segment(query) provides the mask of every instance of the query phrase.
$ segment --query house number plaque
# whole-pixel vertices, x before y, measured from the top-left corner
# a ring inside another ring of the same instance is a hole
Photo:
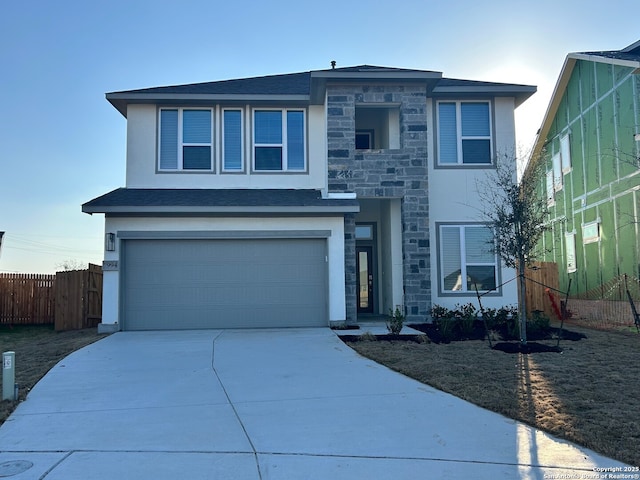
[[[102,267],[103,271],[117,271],[118,269],[118,261],[116,260],[112,260],[110,261],[103,261],[103,263]]]

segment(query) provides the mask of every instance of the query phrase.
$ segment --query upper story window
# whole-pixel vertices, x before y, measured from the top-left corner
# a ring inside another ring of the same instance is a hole
[[[562,173],[565,174],[570,172],[572,168],[571,157],[570,138],[568,134],[560,138],[560,152],[562,169]]]
[[[243,128],[243,113],[241,109],[223,109],[222,118],[222,170],[226,172],[239,172],[244,169]]]
[[[582,230],[583,244],[587,244],[597,242],[600,240],[600,230],[599,226],[600,224],[599,220],[595,220],[597,221],[590,222],[582,225]]]
[[[563,186],[563,180],[561,160],[561,156],[559,152],[558,152],[551,157],[551,163],[553,179],[553,187],[554,191],[558,191],[562,190]]]
[[[160,110],[159,143],[159,170],[164,171],[211,171],[213,167],[213,117],[211,109],[200,109],[172,108]]]
[[[492,161],[492,153],[491,110],[489,101],[447,101],[438,103],[438,139],[439,165],[490,165]]]
[[[305,115],[303,110],[272,109],[264,110],[254,110],[253,152],[254,156],[254,170],[259,171],[304,171],[306,167]]]
[[[546,193],[547,203],[549,207],[555,204],[555,199],[554,178],[554,174],[553,170],[546,171]]]

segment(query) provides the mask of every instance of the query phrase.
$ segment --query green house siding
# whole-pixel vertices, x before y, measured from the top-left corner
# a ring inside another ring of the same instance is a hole
[[[572,278],[571,295],[583,293],[604,283],[621,274],[640,276],[640,245],[638,239],[640,216],[640,172],[639,168],[640,142],[636,135],[640,132],[640,75],[633,73],[634,69],[609,63],[577,59],[573,67],[554,117],[546,120],[551,123],[545,140],[546,170],[552,170],[552,157],[561,150],[560,139],[569,134],[571,169],[562,173],[562,188],[554,192],[554,200],[549,206],[548,222],[551,230],[544,235],[540,247],[544,261],[558,262],[561,288],[565,289]],[[567,273],[566,233],[575,234],[575,252],[576,272]],[[583,226],[591,224],[591,236],[594,230],[593,222],[597,221],[599,236],[588,238],[583,237]]]

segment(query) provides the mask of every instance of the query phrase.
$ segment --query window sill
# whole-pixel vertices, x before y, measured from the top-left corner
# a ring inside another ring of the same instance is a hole
[[[438,169],[457,170],[455,169],[464,170],[492,169],[497,167],[492,163],[488,163],[486,164],[436,164],[434,168]]]

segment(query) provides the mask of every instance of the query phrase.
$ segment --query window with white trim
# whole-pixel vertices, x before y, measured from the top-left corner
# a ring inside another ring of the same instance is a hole
[[[222,109],[222,170],[226,172],[238,172],[244,170],[243,125],[243,111],[240,109]]]
[[[598,242],[600,238],[599,220],[597,220],[592,222],[586,223],[582,225],[582,230],[583,244],[586,244]]]
[[[303,110],[257,109],[253,113],[253,153],[254,171],[305,171],[306,165],[305,114]]]
[[[160,171],[211,171],[213,167],[213,113],[211,109],[178,108],[162,108],[159,112],[159,142],[158,167]]]
[[[546,188],[547,206],[551,206],[555,204],[555,199],[554,178],[554,174],[552,170],[546,171]]]
[[[567,272],[570,273],[577,271],[576,258],[575,238],[576,236],[574,232],[566,232],[565,235],[565,244],[566,264]]]
[[[438,103],[437,119],[438,127],[438,164],[443,166],[466,165],[492,165],[492,151],[491,110],[489,101],[444,101]]]
[[[494,246],[494,233],[491,227],[484,224],[452,225],[443,224],[438,227],[439,243],[439,261],[440,289],[442,293],[475,293],[476,289],[483,292],[495,290],[497,286],[498,272],[498,262]]]
[[[568,134],[560,138],[560,150],[562,171],[564,175],[565,174],[571,171],[572,167],[571,160],[570,137]]]
[[[553,183],[554,191],[558,191],[562,190],[563,186],[563,177],[562,172],[561,157],[559,151],[552,156],[552,161]]]

